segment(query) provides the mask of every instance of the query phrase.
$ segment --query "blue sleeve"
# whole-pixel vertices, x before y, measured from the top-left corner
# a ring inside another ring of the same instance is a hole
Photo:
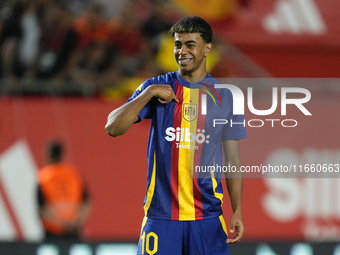
[[[139,120],[136,123],[140,122],[143,118],[149,119],[152,118],[152,109],[151,104],[149,101],[142,109],[138,115],[139,116]],[[127,103],[131,101],[137,97],[140,94],[149,86],[151,85],[151,84],[150,80],[147,80],[141,84],[135,91],[131,97],[127,100]]]
[[[244,115],[234,115],[233,112],[233,99],[232,94],[228,89],[227,92],[227,103],[229,111],[228,116],[228,124],[224,125],[223,135],[222,139],[225,140],[236,140],[240,139],[247,138],[245,117]]]

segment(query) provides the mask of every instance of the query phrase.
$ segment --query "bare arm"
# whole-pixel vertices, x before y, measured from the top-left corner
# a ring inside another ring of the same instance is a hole
[[[242,173],[234,172],[236,173],[227,173],[226,179],[227,187],[231,203],[233,214],[230,219],[230,232],[233,233],[236,229],[236,234],[234,238],[228,238],[226,243],[233,243],[241,241],[241,239],[245,231],[243,222],[242,213],[242,199],[243,179]],[[228,165],[236,167],[237,171],[241,169],[241,161],[239,155],[239,140],[226,140],[223,141],[225,160],[225,165]]]
[[[92,203],[88,200],[85,200],[78,210],[77,217],[75,220],[70,220],[64,219],[60,217],[57,215],[53,206],[47,205],[47,204],[40,207],[39,212],[41,218],[54,223],[54,224],[66,229],[67,233],[77,233],[80,227],[81,227],[88,217],[91,211],[92,207]],[[72,202],[69,206],[73,206]]]
[[[68,223],[68,221],[57,216],[55,212],[55,211],[52,206],[45,204],[39,208],[39,214],[42,219],[52,222],[57,225],[62,226],[66,226]]]
[[[88,199],[87,198],[80,206],[78,210],[78,214],[77,218],[73,221],[69,222],[66,223],[68,224],[64,227],[68,230],[69,233],[77,233],[87,219],[92,209],[92,202]]]
[[[152,85],[147,87],[143,92],[134,99],[128,103],[114,110],[109,114],[105,128],[109,135],[115,137],[124,134],[131,126],[134,123],[138,120],[138,115],[142,109],[153,97],[157,97],[160,102],[165,104],[173,100],[178,101],[170,85]]]

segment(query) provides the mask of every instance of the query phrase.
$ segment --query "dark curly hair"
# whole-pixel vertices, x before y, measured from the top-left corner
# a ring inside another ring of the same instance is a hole
[[[206,43],[211,43],[212,41],[213,34],[212,29],[209,23],[203,19],[197,16],[192,16],[194,17],[187,17],[182,19],[172,26],[168,33],[172,36],[176,33],[200,33],[201,36]]]

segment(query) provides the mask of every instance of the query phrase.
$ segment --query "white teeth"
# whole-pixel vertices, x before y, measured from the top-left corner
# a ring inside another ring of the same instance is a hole
[[[187,63],[192,60],[190,59],[180,59],[179,62],[182,63]]]

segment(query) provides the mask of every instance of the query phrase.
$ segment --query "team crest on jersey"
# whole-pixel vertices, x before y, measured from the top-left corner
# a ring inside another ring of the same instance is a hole
[[[183,106],[183,118],[189,122],[195,120],[197,116],[197,104],[184,103]]]

